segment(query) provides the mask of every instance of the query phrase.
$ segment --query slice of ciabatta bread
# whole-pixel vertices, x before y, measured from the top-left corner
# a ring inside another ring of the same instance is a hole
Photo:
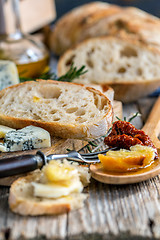
[[[136,100],[140,97],[144,96],[156,89],[160,84],[160,52],[154,49],[136,41],[129,39],[125,39],[114,37],[98,37],[83,41],[72,49],[68,50],[60,59],[58,63],[58,75],[60,76],[66,73],[72,63],[79,68],[82,64],[87,67],[88,71],[86,74],[82,75],[78,81],[85,84],[92,83],[103,85],[109,84],[115,91],[115,99],[125,101],[125,102],[130,101]]]
[[[65,213],[70,211],[83,207],[84,201],[88,195],[82,192],[73,192],[66,196],[65,195],[61,197],[57,198],[53,198],[41,197],[34,196],[34,183],[38,183],[41,181],[42,173],[39,169],[23,177],[18,178],[11,186],[9,196],[9,205],[11,210],[16,213],[23,215],[30,215],[34,216],[39,215],[53,215]],[[85,188],[89,184],[90,178],[90,174],[88,171],[88,167],[75,166],[71,165],[78,171],[76,173],[82,184]],[[65,165],[70,165],[69,163],[65,162]]]
[[[58,137],[65,138],[90,139],[99,137],[105,134],[111,126],[113,116],[111,104],[108,98],[99,91],[89,87],[74,83],[68,83],[49,80],[38,80],[36,81],[25,82],[5,89],[0,92],[0,124],[1,124],[15,128],[22,128],[28,125],[33,125],[41,127],[49,131],[51,135]]]

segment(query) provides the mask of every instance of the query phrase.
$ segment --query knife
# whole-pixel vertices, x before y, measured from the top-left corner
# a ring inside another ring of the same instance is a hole
[[[25,173],[38,169],[40,169],[51,160],[55,160],[65,158],[69,157],[68,156],[68,154],[63,154],[57,155],[59,154],[53,154],[46,156],[45,156],[43,152],[39,151],[36,151],[38,152],[34,155],[30,155],[32,154],[18,156],[5,158],[4,159],[0,159],[0,178],[2,178],[12,176],[19,174]],[[76,151],[72,151],[70,152],[74,152]]]

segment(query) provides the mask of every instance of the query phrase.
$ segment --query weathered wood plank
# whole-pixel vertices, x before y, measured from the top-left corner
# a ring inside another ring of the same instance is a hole
[[[8,195],[9,189],[4,187],[3,186],[0,190],[0,232],[4,227],[5,229],[6,223],[7,211],[6,211],[8,207]]]
[[[152,230],[150,226],[150,222],[155,220],[155,216],[159,216],[159,208],[156,207],[159,202],[157,196],[157,190],[155,186],[159,181],[157,177],[151,180],[137,184],[122,186],[111,186],[99,183],[93,180],[90,188],[89,197],[83,211],[82,209],[78,211],[78,215],[76,212],[71,212],[69,215],[69,222],[68,237],[72,239],[81,239],[77,237],[79,235],[83,236],[87,234],[96,234],[100,237],[111,234],[116,235],[121,232],[122,233],[127,233],[128,237],[131,236],[140,236],[153,238],[155,234],[152,234]],[[160,222],[154,222],[156,228],[160,227]],[[154,237],[160,237],[160,234],[156,231],[157,236]]]
[[[6,196],[4,197],[0,197],[0,229],[12,228],[11,232],[12,240],[21,239],[48,239],[83,240],[88,239],[92,240],[109,239],[115,240],[126,239],[160,239],[160,177],[156,177],[152,179],[141,183],[129,185],[117,186],[109,185],[100,183],[92,179],[89,188],[89,196],[83,208],[57,217],[21,217],[10,212],[7,204],[8,188],[0,188],[0,196]],[[129,115],[138,111],[142,110],[142,117],[139,117],[132,122],[140,129],[144,120],[145,121],[147,115],[148,109],[145,105],[147,105],[148,99],[139,101],[138,105],[134,104],[124,104],[124,116],[128,117]],[[0,235],[0,239],[2,239],[2,235]]]

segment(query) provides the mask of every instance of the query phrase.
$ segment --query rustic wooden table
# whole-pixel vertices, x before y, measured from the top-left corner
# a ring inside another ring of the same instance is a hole
[[[89,197],[82,209],[58,216],[27,217],[23,217],[12,213],[8,207],[8,199],[9,187],[0,187],[0,240],[14,239],[57,239],[74,240],[91,239],[95,240],[106,239],[160,239],[160,178],[158,176],[147,181],[136,184],[119,186],[103,184],[92,179],[88,189]],[[146,120],[149,113],[156,98],[145,98],[135,103],[123,105],[123,112],[124,116],[128,116],[132,113],[139,111],[142,115],[134,120],[133,123],[137,128],[141,128]]]

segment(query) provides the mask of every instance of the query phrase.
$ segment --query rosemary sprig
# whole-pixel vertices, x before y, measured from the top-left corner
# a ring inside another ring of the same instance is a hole
[[[89,145],[86,145],[87,148],[90,153],[92,152],[92,151]]]
[[[123,118],[125,119],[121,119],[117,116],[115,116],[116,118],[117,119],[121,121],[125,121],[130,122],[135,118],[139,116],[140,116],[142,115],[138,112],[134,113],[131,117],[129,117],[128,121],[126,117]]]
[[[128,120],[128,122],[130,122],[135,118],[139,116],[140,116],[142,115],[138,112],[137,112],[132,115],[134,116],[131,116]]]
[[[86,73],[88,70],[84,69],[86,68],[85,65],[81,66],[78,70],[78,68],[73,66],[73,63],[67,73],[56,79],[56,80],[61,81],[67,82],[71,82],[73,79],[78,78],[82,75]]]
[[[89,145],[97,147],[97,144],[93,143],[95,142],[89,141],[88,144],[91,144]]]
[[[79,68],[78,68],[72,64],[70,68],[67,73],[63,75],[60,77],[57,76],[56,73],[48,71],[44,73],[37,78],[42,79],[46,80],[49,79],[60,81],[68,82],[72,82],[73,79],[78,78],[82,75],[86,73],[88,71],[84,65]],[[29,78],[21,77],[20,80],[20,82],[31,81],[38,79],[36,78],[31,78],[33,79]]]
[[[115,116],[116,119],[121,121],[121,119],[117,116]]]

